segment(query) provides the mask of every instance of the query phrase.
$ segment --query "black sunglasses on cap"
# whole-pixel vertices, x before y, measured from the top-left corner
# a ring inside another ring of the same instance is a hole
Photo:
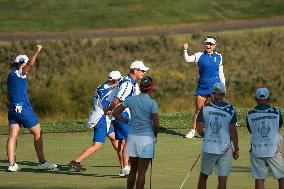
[[[19,61],[20,64],[24,64],[25,63],[25,59],[24,58],[20,58]]]
[[[208,36],[205,38],[214,38],[212,39],[217,40],[217,38],[213,36]]]

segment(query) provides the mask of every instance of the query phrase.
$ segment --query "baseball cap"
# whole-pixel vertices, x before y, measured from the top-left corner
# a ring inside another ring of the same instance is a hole
[[[18,55],[15,59],[15,60],[11,62],[12,64],[15,63],[19,63],[24,64],[22,63],[27,63],[29,59],[26,55]]]
[[[216,43],[216,38],[212,36],[207,36],[205,40],[205,43],[211,43],[215,45]]]
[[[214,84],[213,87],[213,92],[216,92],[225,93],[226,91],[225,85],[221,82],[218,82]]]
[[[140,89],[142,92],[146,92],[149,91],[155,87],[155,84],[152,78],[148,76],[147,76],[143,78],[142,78],[140,82]]]
[[[137,60],[133,62],[132,62],[130,66],[130,69],[138,69],[144,71],[146,71],[150,69],[144,65],[143,61],[139,61]]]
[[[269,97],[269,92],[267,88],[265,87],[261,87],[263,88],[257,88],[256,93],[256,99],[268,99]]]
[[[119,71],[111,71],[108,76],[108,79],[111,80],[120,80],[122,77]]]

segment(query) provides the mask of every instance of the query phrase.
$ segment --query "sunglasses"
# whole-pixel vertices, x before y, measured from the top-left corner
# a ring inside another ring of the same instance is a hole
[[[20,58],[19,61],[20,64],[24,64],[25,63],[25,59],[24,58]]]
[[[217,40],[217,38],[213,36],[208,36],[205,38],[214,38],[212,39]]]

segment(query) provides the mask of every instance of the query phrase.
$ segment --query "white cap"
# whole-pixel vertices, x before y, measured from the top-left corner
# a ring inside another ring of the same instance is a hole
[[[149,69],[149,68],[145,66],[143,62],[141,61],[136,61],[138,60],[134,61],[130,66],[130,69],[138,69],[144,71],[150,70]]]
[[[111,80],[120,80],[122,77],[119,71],[111,71],[108,76],[108,79]]]
[[[269,97],[269,92],[267,88],[265,87],[261,87],[263,88],[258,88],[256,91],[256,99],[268,99]]]
[[[225,93],[226,91],[225,85],[221,82],[218,82],[214,84],[213,87],[213,92],[216,92]]]
[[[19,63],[24,64],[22,63],[27,63],[29,59],[26,55],[18,55],[13,62],[10,63]]]
[[[215,37],[207,37],[205,41],[205,43],[211,43],[215,45],[216,43],[216,39],[213,38]]]

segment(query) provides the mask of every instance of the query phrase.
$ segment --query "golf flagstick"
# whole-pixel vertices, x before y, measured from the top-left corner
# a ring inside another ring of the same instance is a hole
[[[189,172],[180,186],[180,188],[178,189],[182,189],[183,186],[187,180],[187,179],[189,176],[191,172],[195,166],[201,155],[200,153],[194,163]]]

